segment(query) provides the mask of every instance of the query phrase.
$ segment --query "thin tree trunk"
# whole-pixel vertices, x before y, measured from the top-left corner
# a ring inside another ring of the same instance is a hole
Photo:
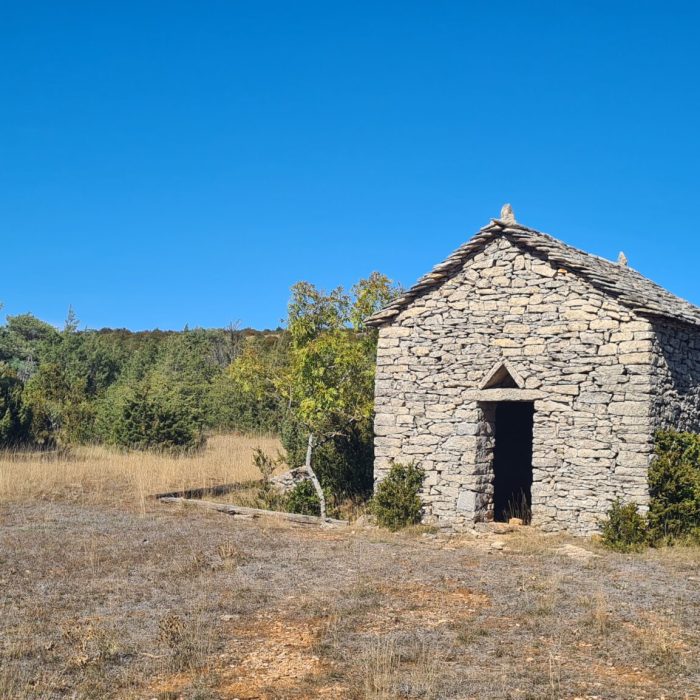
[[[319,481],[311,466],[311,460],[314,443],[314,436],[310,432],[308,440],[306,456],[305,467],[311,479],[319,499],[321,519],[326,519],[326,506],[325,497]]]

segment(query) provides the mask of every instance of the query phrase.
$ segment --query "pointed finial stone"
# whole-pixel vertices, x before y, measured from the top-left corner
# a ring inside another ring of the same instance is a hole
[[[621,251],[618,256],[617,263],[621,266],[627,266],[628,264],[628,259],[625,254]]]
[[[500,215],[500,220],[506,223],[511,224],[515,224],[516,222],[515,216],[512,208],[510,204],[506,203],[502,207]]]

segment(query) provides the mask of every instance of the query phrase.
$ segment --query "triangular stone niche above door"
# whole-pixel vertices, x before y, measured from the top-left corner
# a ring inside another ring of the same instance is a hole
[[[525,385],[525,381],[520,374],[512,365],[508,360],[499,360],[487,374],[479,387],[481,389],[523,389]]]

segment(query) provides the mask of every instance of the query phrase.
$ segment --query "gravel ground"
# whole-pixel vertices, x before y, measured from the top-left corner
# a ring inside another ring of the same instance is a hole
[[[319,529],[276,522],[271,519],[241,520],[196,509],[151,504],[144,514],[70,503],[46,502],[0,506],[0,698],[21,698],[334,698],[698,698],[700,689],[700,550],[682,548],[627,555],[608,553],[588,541],[546,536],[523,528],[508,534],[450,538],[417,531],[396,535],[373,529]]]

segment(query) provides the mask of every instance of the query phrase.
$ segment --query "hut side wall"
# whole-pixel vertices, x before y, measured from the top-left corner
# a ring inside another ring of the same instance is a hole
[[[700,331],[694,327],[668,321],[655,321],[653,339],[655,348],[652,372],[653,392],[652,415],[654,427],[665,428],[670,427],[685,431],[700,432]]]
[[[425,520],[450,529],[463,529],[492,516],[494,423],[490,407],[475,400],[474,393],[497,361],[506,357],[525,381],[525,389],[543,392],[535,404],[533,452],[533,523],[546,529],[588,533],[594,531],[615,496],[645,504],[648,498],[647,475],[652,433],[650,369],[654,352],[652,326],[569,271],[559,270],[501,237],[490,243],[447,282],[421,296],[379,332],[376,385],[375,452],[375,480],[381,480],[394,461],[415,461],[427,471],[424,488]]]

